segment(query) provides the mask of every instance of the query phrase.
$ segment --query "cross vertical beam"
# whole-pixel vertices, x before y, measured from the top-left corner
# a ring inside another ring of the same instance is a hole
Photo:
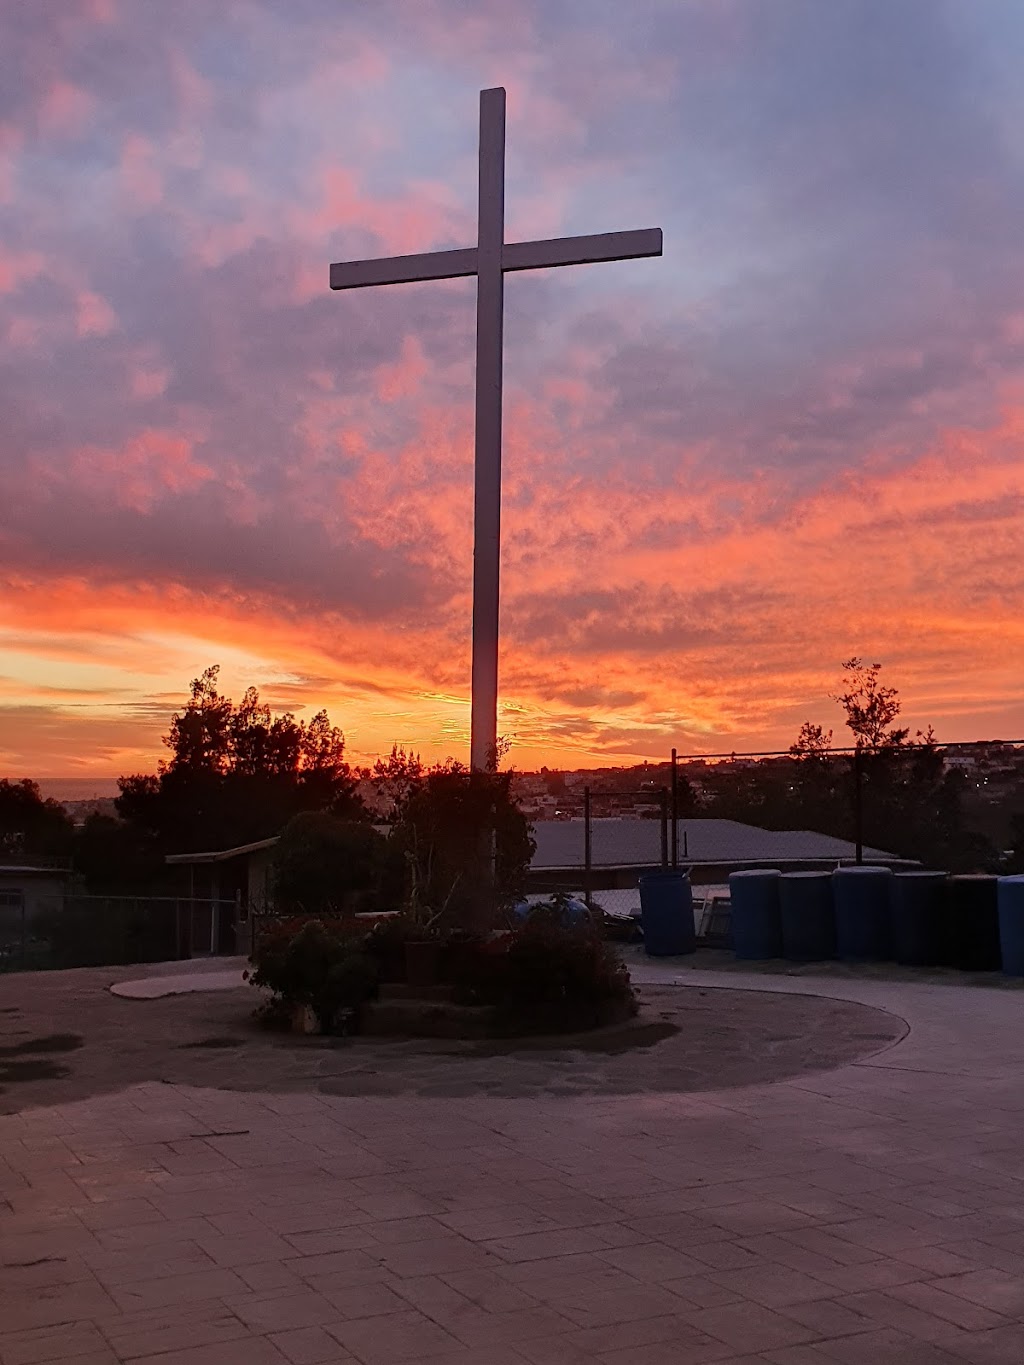
[[[497,737],[500,499],[502,408],[503,273],[662,255],[662,230],[646,229],[515,243],[504,243],[504,184],[505,90],[499,87],[480,92],[478,239],[477,246],[379,259],[330,264],[330,288],[337,290],[477,275],[477,306],[474,537],[471,738],[471,767],[485,771],[496,758]]]
[[[497,88],[480,92],[478,211],[474,530],[471,723],[471,768],[483,770],[496,761],[497,729],[500,553],[500,501],[502,420],[505,89]]]

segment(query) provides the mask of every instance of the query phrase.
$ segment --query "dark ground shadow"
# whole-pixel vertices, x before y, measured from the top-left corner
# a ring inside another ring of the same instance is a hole
[[[76,1100],[146,1082],[265,1092],[310,1091],[336,1095],[513,1096],[693,1093],[775,1081],[848,1063],[883,1050],[906,1034],[906,1024],[894,1014],[854,1003],[809,996],[765,992],[689,986],[642,987],[639,1019],[607,1030],[558,1039],[530,1039],[519,1042],[308,1038],[268,1033],[253,1023],[252,1010],[259,997],[253,988],[190,993],[151,1000],[128,1000],[109,994],[108,985],[146,975],[146,968],[95,968],[61,972],[11,974],[0,977],[0,1114]]]

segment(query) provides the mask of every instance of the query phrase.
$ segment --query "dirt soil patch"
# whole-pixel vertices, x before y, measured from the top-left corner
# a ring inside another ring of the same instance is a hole
[[[251,1018],[258,992],[249,987],[133,1001],[110,995],[109,984],[139,977],[141,968],[95,968],[58,972],[11,974],[0,977],[0,1113],[71,1101],[152,1081],[233,1090],[274,1092],[309,1091],[340,1095],[520,1096],[699,1092],[773,1081],[841,1065],[881,1051],[906,1034],[906,1024],[895,1015],[863,1005],[817,997],[690,986],[642,987],[640,1016],[629,1023],[570,1037],[495,1042],[296,1037],[265,1032]]]

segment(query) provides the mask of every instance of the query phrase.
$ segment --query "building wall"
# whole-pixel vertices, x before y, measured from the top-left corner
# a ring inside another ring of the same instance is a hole
[[[258,911],[270,908],[272,901],[272,885],[271,870],[273,849],[257,850],[248,856],[247,893],[248,909]]]
[[[24,919],[26,930],[30,930],[34,917],[42,910],[62,901],[65,889],[65,880],[62,876],[30,875],[0,872],[0,894],[0,906],[0,937],[5,939],[10,935],[21,935],[22,911],[21,906],[5,904],[11,900],[10,892],[21,896],[24,909]]]

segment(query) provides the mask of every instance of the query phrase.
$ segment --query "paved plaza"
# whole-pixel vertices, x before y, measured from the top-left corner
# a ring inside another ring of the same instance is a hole
[[[117,1001],[106,989],[124,970],[0,980],[0,1362],[4,1365],[80,1364],[233,1365],[424,1362],[440,1365],[658,1365],[711,1362],[727,1365],[946,1365],[1024,1361],[1023,991],[931,981],[713,971],[635,961],[647,1000],[642,1032],[627,1046],[500,1049],[292,1040],[255,1035],[241,1023],[249,1002],[241,989]]]

